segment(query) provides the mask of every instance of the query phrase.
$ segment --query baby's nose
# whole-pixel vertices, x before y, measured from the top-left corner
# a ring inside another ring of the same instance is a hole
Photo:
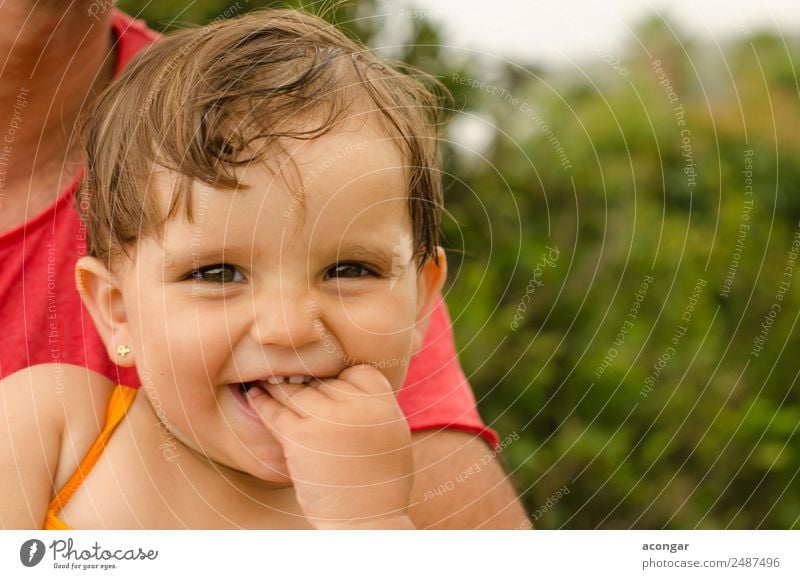
[[[251,334],[254,340],[263,345],[274,345],[297,349],[307,344],[320,340],[318,313],[307,294],[296,294],[291,295],[287,292],[276,292],[269,295],[258,295],[254,296],[253,306],[255,313]]]

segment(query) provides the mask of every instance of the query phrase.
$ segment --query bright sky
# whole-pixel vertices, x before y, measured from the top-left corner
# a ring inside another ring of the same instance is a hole
[[[789,35],[797,34],[800,29],[800,0],[497,0],[491,3],[484,0],[407,0],[403,2],[386,2],[387,11],[394,11],[393,17],[409,17],[400,13],[402,4],[422,11],[417,17],[429,18],[440,22],[446,32],[448,43],[492,53],[515,61],[560,66],[569,65],[571,59],[579,59],[593,55],[598,47],[604,51],[617,51],[633,40],[632,28],[649,15],[659,12],[679,24],[682,31],[711,40],[751,34],[767,28]]]

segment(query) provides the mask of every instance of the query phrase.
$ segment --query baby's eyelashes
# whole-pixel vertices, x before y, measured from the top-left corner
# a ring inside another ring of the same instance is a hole
[[[325,279],[351,279],[369,276],[380,277],[376,272],[362,263],[358,262],[340,262],[326,271],[325,275]]]
[[[212,284],[246,283],[247,279],[240,269],[233,265],[224,263],[220,263],[193,269],[184,279],[204,282]],[[378,270],[366,263],[355,261],[337,263],[328,268],[323,275],[324,281],[350,279],[358,279],[367,277],[378,278],[382,277]]]
[[[244,275],[234,266],[227,264],[216,264],[194,269],[189,276],[190,279],[212,283],[239,283],[247,281]]]

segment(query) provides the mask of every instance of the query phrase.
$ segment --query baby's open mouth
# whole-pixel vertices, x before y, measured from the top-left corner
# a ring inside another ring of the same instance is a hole
[[[260,387],[260,382],[249,382],[245,383],[239,383],[239,389],[240,393],[244,396],[251,389],[256,387],[260,388],[266,392],[263,388]]]
[[[314,378],[309,375],[293,375],[288,377],[278,376],[272,376],[268,377],[263,380],[258,380],[239,383],[239,388],[242,395],[244,395],[252,388],[257,387],[265,392],[264,383],[267,383],[275,385],[286,383],[293,384],[307,384]]]

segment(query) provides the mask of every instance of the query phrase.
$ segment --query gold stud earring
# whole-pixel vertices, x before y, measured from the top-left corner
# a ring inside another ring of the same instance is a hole
[[[117,349],[117,352],[120,357],[124,357],[128,355],[127,354],[131,352],[131,349],[124,345],[120,345]]]

